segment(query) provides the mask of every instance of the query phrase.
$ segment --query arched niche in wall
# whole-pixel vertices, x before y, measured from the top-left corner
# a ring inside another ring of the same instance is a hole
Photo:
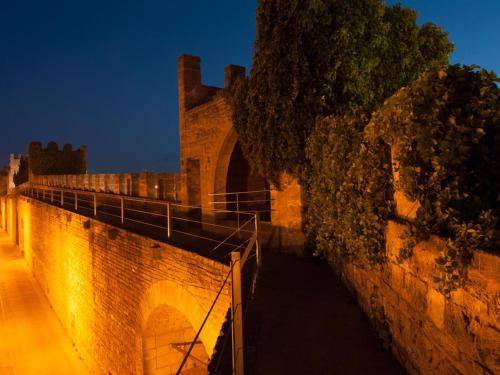
[[[197,299],[181,284],[168,280],[164,280],[155,283],[147,289],[141,300],[139,323],[136,335],[136,354],[137,374],[155,374],[170,373],[165,370],[167,366],[172,367],[180,365],[183,357],[182,352],[190,346],[181,344],[191,342],[202,323],[206,315],[208,308],[203,308]],[[207,321],[200,335],[199,340],[193,353],[193,357],[188,360],[188,368],[198,368],[203,373],[206,369],[203,364],[207,362],[211,355],[220,332],[222,322],[218,322],[216,318],[210,317]],[[168,332],[172,330],[180,331],[176,333]]]

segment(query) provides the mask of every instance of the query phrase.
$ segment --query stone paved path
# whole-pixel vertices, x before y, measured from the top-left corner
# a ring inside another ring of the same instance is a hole
[[[367,319],[355,299],[342,284],[327,264],[317,261],[272,253],[264,255],[263,270],[255,301],[256,319],[249,328],[257,332],[256,355],[253,374],[292,375],[340,375],[405,374],[405,372],[390,352],[381,349]]]
[[[51,309],[49,304],[36,282],[27,270],[19,249],[11,244],[5,232],[0,231],[0,375],[81,375],[89,373],[72,345],[62,326]]]

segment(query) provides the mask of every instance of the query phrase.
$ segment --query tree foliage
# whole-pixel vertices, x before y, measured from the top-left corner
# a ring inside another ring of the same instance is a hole
[[[384,253],[385,243],[384,233],[387,219],[391,217],[393,209],[392,175],[390,165],[390,147],[379,139],[372,142],[364,136],[365,118],[355,117],[342,118],[334,117],[318,121],[308,141],[306,153],[310,166],[309,178],[306,190],[308,196],[305,216],[306,228],[309,238],[315,242],[316,254],[328,259],[331,263],[354,262],[361,266],[370,267],[383,261],[385,257]]]
[[[383,0],[360,0],[355,2],[343,0],[260,0],[257,12],[257,34],[253,64],[248,79],[235,85],[228,93],[228,98],[233,110],[233,118],[243,152],[254,168],[275,183],[283,170],[299,177],[306,167],[305,148],[307,140],[318,116],[346,116],[361,112],[368,114],[399,88],[415,79],[426,67],[446,61],[452,48],[445,33],[435,25],[427,24],[421,27],[416,25],[416,12],[398,6],[386,7]]]
[[[472,67],[455,65],[426,73],[409,87],[402,89],[385,103],[381,110],[374,115],[366,130],[371,139],[382,139],[389,144],[396,144],[396,156],[400,166],[400,187],[410,199],[420,202],[413,233],[416,237],[416,241],[427,238],[431,233],[447,237],[447,248],[437,260],[439,272],[435,275],[442,292],[447,295],[462,284],[472,250],[479,249],[497,252],[500,247],[500,91],[496,84],[498,80],[494,74]]]

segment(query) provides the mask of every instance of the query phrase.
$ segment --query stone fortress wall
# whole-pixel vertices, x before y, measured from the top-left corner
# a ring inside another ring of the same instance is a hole
[[[215,209],[222,209],[223,205],[214,206],[214,193],[223,200],[228,200],[231,196],[226,194],[238,191],[253,191],[270,190],[269,199],[270,218],[263,223],[262,230],[266,247],[276,249],[280,251],[301,254],[305,240],[302,230],[302,219],[301,188],[295,179],[286,175],[282,176],[282,187],[280,191],[269,185],[265,179],[253,172],[242,156],[232,121],[231,110],[223,95],[223,89],[202,85],[201,60],[198,56],[181,55],[178,61],[178,81],[180,125],[180,157],[181,161],[179,197],[183,203],[195,206],[201,206],[203,214],[209,219]],[[224,88],[228,88],[237,78],[245,76],[245,68],[229,64],[224,70]],[[256,195],[253,199],[262,199],[262,195]],[[242,199],[248,199],[249,195],[244,195]]]
[[[64,175],[32,176],[30,181],[35,184],[71,189],[117,194],[154,199],[162,199],[177,200],[177,193],[179,190],[179,178],[177,173],[164,173],[142,172],[140,173],[104,174],[86,174]]]
[[[169,340],[183,342],[193,338],[196,330],[200,327],[229,270],[227,266],[191,252],[101,222],[34,199],[13,195],[0,198],[2,217],[0,227],[7,231],[13,242],[19,245],[29,270],[33,274],[82,359],[93,375],[141,374],[162,352],[161,362],[163,371],[168,373],[176,371],[183,354],[161,346],[156,335],[156,319],[169,322],[169,330],[179,333],[175,337],[170,335]],[[230,291],[227,283],[200,337],[205,358],[211,356],[230,305]],[[187,368],[196,364],[189,362]]]
[[[415,218],[419,202],[410,201],[398,187],[397,162],[393,159],[396,212],[398,220],[388,222],[386,234],[386,249],[387,263],[369,270],[350,264],[343,271],[343,278],[354,293],[367,315],[383,323],[390,334],[392,351],[410,374],[500,374],[500,256],[475,250],[464,287],[451,293],[451,298],[447,299],[438,291],[433,279],[436,269],[436,259],[442,251],[446,251],[446,240],[435,236],[416,245],[410,258],[402,262],[398,261],[399,250],[404,246],[402,237],[408,225]]]

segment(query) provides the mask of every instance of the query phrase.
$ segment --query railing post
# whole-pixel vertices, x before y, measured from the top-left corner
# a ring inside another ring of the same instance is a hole
[[[171,203],[169,202],[167,202],[167,236],[169,240],[171,237]]]
[[[256,249],[256,260],[257,268],[260,268],[262,264],[262,258],[260,242],[259,238],[260,230],[260,220],[259,215],[256,211],[254,218],[255,224],[255,233],[256,239],[255,243]]]
[[[120,198],[121,208],[121,223],[124,224],[124,198],[122,197]]]
[[[239,193],[236,193],[236,198],[237,220],[237,229],[239,233],[240,224],[240,220],[239,203]]]
[[[79,210],[78,209],[78,193],[76,192],[74,193],[75,205],[75,211]]]
[[[45,201],[45,187],[42,191],[42,200]]]
[[[60,193],[61,194],[60,201],[61,206],[65,205],[64,204],[64,192],[62,189]]]
[[[97,214],[97,194],[95,193],[93,193],[93,200],[94,212],[94,216],[98,215]]]
[[[232,352],[233,374],[236,375],[244,375],[244,358],[243,335],[242,293],[241,286],[241,272],[240,253],[234,250],[231,254],[231,287],[232,293],[231,306],[232,328]]]
[[[39,189],[36,189],[36,196],[38,200],[39,198]]]
[[[55,190],[51,189],[51,203],[53,203],[53,197],[54,193],[53,195],[54,191]]]

